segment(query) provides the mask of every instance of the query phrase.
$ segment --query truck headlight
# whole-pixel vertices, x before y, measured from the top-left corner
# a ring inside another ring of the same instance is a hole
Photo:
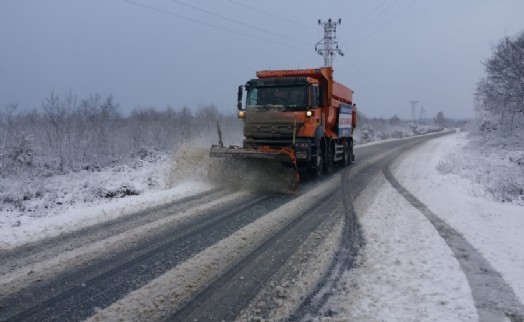
[[[237,113],[238,118],[245,118],[245,111],[238,111],[238,115]]]
[[[307,111],[306,114],[307,117],[311,117],[313,113],[311,112],[313,111]]]

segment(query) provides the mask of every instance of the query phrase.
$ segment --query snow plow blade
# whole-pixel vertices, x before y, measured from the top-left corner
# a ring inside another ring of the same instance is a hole
[[[213,158],[227,158],[248,160],[251,159],[266,160],[269,162],[276,162],[281,164],[280,171],[276,175],[282,176],[289,189],[293,191],[297,188],[299,180],[299,176],[296,162],[296,158],[294,150],[287,148],[279,148],[277,149],[266,146],[256,148],[244,148],[236,146],[225,147],[218,145],[213,145],[210,150],[210,156]]]

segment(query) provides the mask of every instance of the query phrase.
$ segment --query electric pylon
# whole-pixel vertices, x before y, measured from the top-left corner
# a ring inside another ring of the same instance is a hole
[[[315,46],[315,51],[320,55],[324,57],[324,67],[332,66],[333,61],[334,57],[337,53],[342,56],[344,56],[343,52],[339,49],[338,44],[336,40],[336,26],[341,24],[341,19],[338,19],[338,21],[334,21],[330,18],[327,22],[322,22],[319,18],[318,24],[323,26],[324,30],[324,35],[323,39],[318,42]]]
[[[410,102],[412,106],[412,121],[414,125],[416,122],[416,104],[420,102],[417,102],[419,101],[414,100],[410,101]]]

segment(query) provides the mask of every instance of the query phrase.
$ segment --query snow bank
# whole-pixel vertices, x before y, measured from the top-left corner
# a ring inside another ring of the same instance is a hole
[[[342,290],[329,301],[323,310],[324,316],[331,316],[322,321],[478,321],[478,319],[466,278],[452,252],[427,219],[407,202],[385,180],[380,174],[368,186],[355,206],[360,218],[366,244],[361,254],[360,265],[343,276],[341,283],[337,288]]]
[[[323,309],[324,321],[478,321],[478,316],[466,278],[452,252],[428,220],[385,181],[380,173],[366,189],[355,206],[360,217],[366,242],[358,268],[348,272],[337,288],[342,290],[329,301]],[[476,157],[479,150],[471,146],[464,133],[458,133],[429,141],[407,154],[393,165],[392,171],[397,180],[430,209],[463,235],[490,263],[511,286],[522,303],[524,296],[524,234],[524,211],[519,202],[500,202],[485,185],[485,181],[476,179],[470,174],[493,176],[499,169],[490,165],[494,163],[508,167],[508,163],[502,158],[490,161]],[[513,171],[521,171],[514,164]]]
[[[0,203],[0,249],[13,248],[19,245],[109,220],[120,216],[152,207],[193,194],[212,189],[212,184],[207,182],[200,177],[187,174],[173,176],[173,162],[166,156],[154,162],[138,161],[99,170],[95,172],[86,170],[64,174],[55,174],[48,177],[39,176],[13,181],[3,181],[4,189],[0,189],[4,198],[18,199],[17,203]],[[24,200],[23,195],[33,196]]]
[[[453,162],[465,171],[468,171],[466,166],[460,167],[460,164],[471,162],[471,157],[465,148],[469,141],[464,134],[456,134],[428,142],[405,158],[394,171],[395,176],[403,186],[413,193],[433,211],[454,228],[463,234],[466,239],[476,248],[480,251],[496,270],[500,272],[522,302],[524,298],[524,240],[524,208],[516,203],[503,203],[493,199],[483,184],[455,174],[443,172],[442,167],[443,162]],[[490,171],[495,171],[484,163],[484,170],[486,174]],[[482,161],[477,159],[475,167],[482,167]]]

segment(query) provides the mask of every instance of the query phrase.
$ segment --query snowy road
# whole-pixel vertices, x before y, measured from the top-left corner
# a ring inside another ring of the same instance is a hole
[[[342,322],[350,317],[343,311],[352,308],[366,316],[361,304],[354,300],[355,286],[346,282],[360,276],[356,282],[362,288],[369,282],[360,269],[352,269],[357,261],[363,267],[372,262],[374,253],[357,256],[364,242],[364,250],[375,247],[377,238],[369,235],[373,228],[365,214],[382,198],[378,192],[386,182],[380,179],[383,171],[391,182],[397,182],[397,190],[401,187],[389,170],[389,165],[400,156],[431,137],[413,138],[357,148],[357,163],[318,181],[304,181],[295,195],[227,191],[222,189],[212,189],[189,195],[149,210],[114,218],[109,221],[0,253],[0,320],[41,321],[62,320],[77,321],[89,318],[93,321],[121,319],[128,320],[220,321],[241,320],[308,320],[323,316]],[[469,320],[494,316],[501,321],[504,316],[517,319],[521,313],[518,299],[502,279],[494,282],[496,287],[502,286],[505,302],[513,304],[503,309],[477,313],[474,305],[483,306],[477,298],[486,299],[473,285],[473,298],[459,266],[448,261],[445,273],[452,272],[453,290],[441,301],[457,298],[453,314],[442,313],[429,307],[426,314],[456,320]],[[441,252],[447,256],[451,253],[433,227],[430,243],[441,245],[431,257]],[[409,315],[393,314],[393,320],[420,320]],[[363,293],[368,299],[382,292]],[[398,198],[379,212],[398,202]]]

